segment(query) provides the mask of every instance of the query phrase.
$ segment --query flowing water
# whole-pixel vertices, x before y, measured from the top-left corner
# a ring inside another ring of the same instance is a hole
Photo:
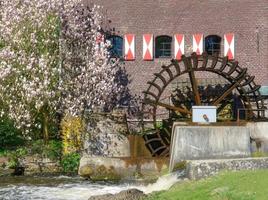
[[[95,183],[75,177],[71,177],[73,178],[63,176],[57,177],[0,177],[0,200],[87,200],[91,196],[105,194],[109,193],[114,194],[127,189],[135,188],[140,190],[147,194],[154,191],[165,190],[169,189],[172,185],[180,180],[178,178],[181,174],[174,173],[164,176],[160,177],[155,183],[150,184],[129,182],[127,183],[119,183],[101,182]]]

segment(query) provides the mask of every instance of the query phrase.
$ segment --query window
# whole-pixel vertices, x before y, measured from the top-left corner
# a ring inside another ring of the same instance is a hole
[[[113,57],[122,57],[123,55],[123,38],[119,36],[112,36],[108,37],[108,39],[111,43],[111,47],[109,48],[110,56]]]
[[[171,51],[172,37],[168,36],[158,36],[157,38],[156,36],[155,43],[155,58],[160,58],[171,57]]]
[[[210,35],[205,38],[205,51],[210,55],[216,55],[214,54],[218,55],[220,54],[221,44],[221,37],[216,35]]]

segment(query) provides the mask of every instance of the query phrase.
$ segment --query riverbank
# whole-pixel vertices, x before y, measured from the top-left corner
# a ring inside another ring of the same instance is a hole
[[[268,190],[268,170],[254,170],[254,171],[222,172],[218,175],[205,179],[197,181],[188,181],[180,182],[174,185],[170,190],[153,193],[145,200],[267,200]]]

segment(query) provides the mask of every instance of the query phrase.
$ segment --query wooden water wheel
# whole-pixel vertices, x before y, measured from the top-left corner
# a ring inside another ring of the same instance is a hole
[[[153,156],[168,156],[170,143],[172,125],[174,121],[190,121],[192,113],[191,107],[194,105],[210,105],[217,106],[217,111],[218,115],[223,114],[227,106],[231,104],[233,108],[233,113],[225,120],[234,120],[237,116],[237,108],[245,109],[243,115],[247,115],[247,120],[260,119],[264,117],[264,112],[260,109],[264,109],[264,105],[262,97],[259,91],[260,86],[255,84],[254,80],[254,76],[249,75],[246,68],[240,67],[237,61],[230,61],[227,57],[223,57],[212,56],[204,53],[200,56],[194,53],[190,57],[182,56],[182,60],[172,60],[168,66],[162,66],[162,70],[158,73],[155,73],[152,81],[148,81],[148,89],[144,92],[144,98],[142,108],[142,127],[144,135],[144,139],[147,147]],[[198,72],[212,73],[225,80],[225,84],[213,86],[200,86],[196,77]],[[188,76],[190,84],[186,92],[177,88],[172,90],[169,87],[174,80],[178,80],[181,76]],[[168,87],[170,91],[169,102],[163,102],[163,94],[167,93]],[[168,111],[168,114],[160,116],[163,110]],[[225,119],[223,115],[223,121]]]

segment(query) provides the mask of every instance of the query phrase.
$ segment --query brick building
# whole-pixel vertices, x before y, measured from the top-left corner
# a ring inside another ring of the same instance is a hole
[[[95,3],[102,6],[102,12],[106,19],[105,28],[112,28],[114,35],[120,36],[123,43],[119,40],[119,45],[125,46],[126,41],[122,40],[126,34],[134,34],[135,38],[135,58],[131,61],[125,61],[125,67],[132,81],[130,87],[131,91],[138,94],[147,87],[146,82],[152,79],[154,73],[158,72],[163,64],[169,63],[171,58],[175,58],[174,51],[174,34],[183,34],[185,39],[184,54],[188,55],[192,53],[193,34],[201,33],[204,37],[204,51],[210,51],[206,43],[207,36],[219,36],[218,44],[214,45],[219,52],[220,56],[224,56],[224,34],[229,33],[234,33],[234,59],[239,61],[241,67],[248,68],[248,73],[255,76],[256,83],[268,87],[268,0],[207,0],[203,1],[197,0],[102,0],[85,0],[87,4]],[[143,34],[153,34],[153,58],[148,61],[144,60],[143,55]],[[163,42],[156,41],[161,36],[170,36],[165,38],[170,40],[170,44]]]

